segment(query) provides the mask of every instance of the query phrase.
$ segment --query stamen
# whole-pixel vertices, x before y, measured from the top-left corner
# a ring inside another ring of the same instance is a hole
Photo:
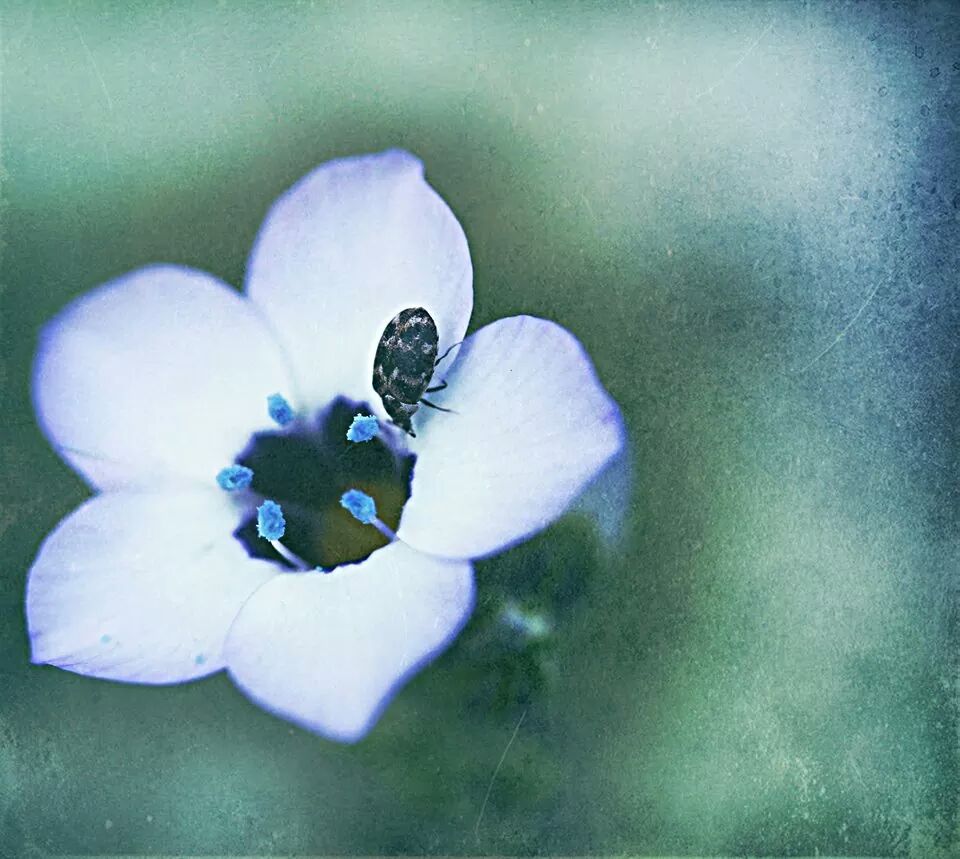
[[[349,512],[361,523],[373,525],[382,534],[388,539],[392,541],[396,539],[396,534],[376,516],[376,505],[374,499],[360,490],[350,489],[342,495],[340,503]]]
[[[302,571],[310,570],[311,566],[304,561],[298,556],[287,548],[278,540],[271,540],[270,543],[275,550],[290,563]]]
[[[226,491],[236,491],[250,487],[254,474],[253,470],[247,467],[238,465],[231,465],[221,470],[216,477],[216,481],[221,488]]]
[[[356,414],[346,434],[347,441],[357,443],[366,442],[378,436],[380,431],[380,427],[377,418],[371,415]]]
[[[378,518],[374,517],[370,523],[385,537],[391,542],[397,539],[396,533]]]
[[[280,539],[284,536],[286,525],[281,506],[272,500],[265,500],[263,504],[257,508],[257,527],[259,536],[267,540],[282,557],[300,570],[307,570],[312,568],[298,556],[280,543]]]
[[[292,422],[295,418],[295,413],[292,407],[286,399],[279,393],[275,393],[267,396],[268,415],[280,426],[285,426]]]
[[[259,536],[269,541],[278,540],[284,536],[286,523],[280,505],[271,500],[265,500],[263,504],[257,508],[257,527]]]
[[[340,504],[360,522],[369,525],[376,516],[376,504],[372,497],[357,489],[350,489],[341,496]]]

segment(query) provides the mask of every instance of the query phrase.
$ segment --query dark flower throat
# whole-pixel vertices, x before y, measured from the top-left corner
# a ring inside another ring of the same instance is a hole
[[[328,569],[338,565],[361,561],[388,541],[376,528],[361,523],[340,506],[340,498],[347,489],[360,489],[376,501],[378,518],[395,531],[404,505],[409,497],[414,455],[395,453],[381,436],[365,443],[347,442],[346,431],[357,413],[371,414],[370,408],[340,398],[312,423],[300,420],[283,429],[255,434],[236,462],[253,470],[252,492],[281,504],[287,525],[282,545],[311,565]],[[251,556],[276,561],[290,566],[268,542],[257,535],[256,511],[234,532]]]

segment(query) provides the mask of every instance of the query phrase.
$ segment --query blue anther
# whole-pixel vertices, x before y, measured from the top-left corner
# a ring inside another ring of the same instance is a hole
[[[258,533],[260,537],[270,541],[279,540],[285,534],[285,521],[281,506],[272,500],[267,500],[256,509],[258,514],[257,523]]]
[[[346,434],[347,441],[358,443],[368,441],[378,436],[380,431],[380,427],[377,418],[372,415],[356,414]]]
[[[249,468],[238,465],[231,465],[223,469],[217,474],[216,481],[221,488],[227,491],[234,491],[244,489],[250,486],[255,473]]]
[[[275,393],[267,396],[267,403],[269,416],[280,426],[285,426],[290,423],[295,419],[295,413],[289,402],[280,393]]]
[[[343,494],[340,501],[342,507],[349,511],[356,519],[365,524],[370,524],[376,517],[376,506],[373,498],[360,490],[350,489]]]

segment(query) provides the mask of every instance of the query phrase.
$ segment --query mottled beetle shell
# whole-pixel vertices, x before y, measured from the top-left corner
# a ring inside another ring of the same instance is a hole
[[[380,339],[374,360],[373,386],[394,423],[414,437],[410,419],[419,410],[419,402],[429,385],[434,371],[438,349],[438,329],[432,316],[422,306],[403,310],[387,324]]]

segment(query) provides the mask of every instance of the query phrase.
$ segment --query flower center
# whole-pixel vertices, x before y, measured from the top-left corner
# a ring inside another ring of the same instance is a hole
[[[310,565],[326,568],[361,561],[389,541],[378,529],[362,523],[340,503],[345,492],[357,489],[375,500],[377,518],[395,532],[404,505],[408,498],[414,455],[394,450],[383,434],[367,439],[361,445],[348,440],[348,433],[358,412],[370,413],[369,409],[340,397],[318,419],[290,421],[280,430],[256,433],[236,463],[254,473],[248,490],[261,499],[269,499],[281,507],[285,525],[282,541],[284,547]],[[289,567],[291,563],[269,541],[258,536],[258,513],[254,508],[234,534],[242,542],[251,556],[277,561]]]

